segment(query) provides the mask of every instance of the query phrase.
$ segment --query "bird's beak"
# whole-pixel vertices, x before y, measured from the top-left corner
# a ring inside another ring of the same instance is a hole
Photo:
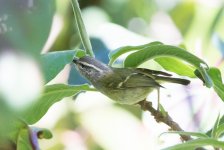
[[[78,58],[74,57],[73,59],[73,63],[77,64],[78,62]]]

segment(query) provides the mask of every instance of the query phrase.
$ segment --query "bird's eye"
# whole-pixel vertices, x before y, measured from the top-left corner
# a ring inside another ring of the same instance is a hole
[[[84,68],[84,65],[82,64],[79,65],[81,66],[79,67]]]

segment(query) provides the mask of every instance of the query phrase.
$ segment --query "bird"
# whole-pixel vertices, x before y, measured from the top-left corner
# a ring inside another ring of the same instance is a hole
[[[74,57],[73,62],[77,70],[79,71],[81,75],[87,79],[97,90],[105,95],[111,99],[121,104],[133,105],[145,100],[149,93],[153,91],[154,89],[158,90],[163,87],[160,83],[166,82],[179,84],[183,85],[187,85],[191,82],[189,80],[180,78],[173,78],[171,74],[165,72],[142,68],[118,68],[112,67],[92,57],[88,56],[86,56],[79,58]],[[158,102],[159,104],[159,97]]]

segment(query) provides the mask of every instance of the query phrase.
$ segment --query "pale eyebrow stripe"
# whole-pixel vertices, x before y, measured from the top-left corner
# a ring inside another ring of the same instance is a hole
[[[85,63],[87,62],[80,62],[82,61],[78,62],[86,66],[93,68],[98,71],[101,72],[102,72],[104,71],[99,68],[91,64]]]

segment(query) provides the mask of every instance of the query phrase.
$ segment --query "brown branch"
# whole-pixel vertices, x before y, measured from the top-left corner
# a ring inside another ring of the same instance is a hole
[[[169,126],[173,131],[185,131],[178,125],[179,124],[174,121],[173,120],[169,115],[167,112],[165,116],[161,111],[157,110],[152,107],[152,103],[145,100],[143,101],[142,101],[138,103],[141,107],[142,110],[151,112],[151,113],[154,117],[157,122],[162,122]],[[183,135],[180,134],[182,141],[187,141],[192,140],[191,136]],[[197,150],[206,150],[202,147],[198,147],[198,148],[195,149]]]
[[[168,113],[165,115],[163,115],[160,111],[155,109],[152,107],[152,103],[145,100],[143,101],[142,101],[138,103],[141,107],[142,110],[151,112],[151,113],[154,117],[157,122],[162,122],[169,126],[173,131],[185,131],[177,124],[179,123],[177,123],[170,117]],[[189,136],[185,135],[180,135],[182,140],[184,141],[188,141],[193,139]]]

